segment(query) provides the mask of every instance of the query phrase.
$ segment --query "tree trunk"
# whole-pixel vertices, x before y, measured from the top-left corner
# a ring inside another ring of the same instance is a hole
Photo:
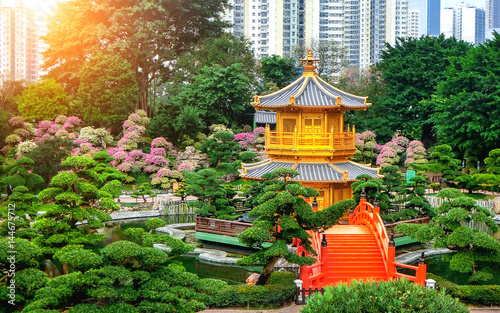
[[[260,274],[259,280],[257,281],[256,285],[265,285],[271,275],[272,272],[274,268],[275,263],[281,258],[277,256],[275,256],[266,264],[264,268]]]

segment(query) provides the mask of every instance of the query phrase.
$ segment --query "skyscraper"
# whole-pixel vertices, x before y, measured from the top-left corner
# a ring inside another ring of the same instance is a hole
[[[423,35],[437,36],[441,33],[440,28],[440,12],[441,0],[409,0],[409,10],[419,10],[419,37]]]
[[[302,45],[309,48],[316,44],[330,44],[334,42],[344,51],[346,61],[350,64],[362,68],[378,61],[386,41],[393,45],[398,37],[406,37],[408,33],[408,0],[235,0],[228,0],[232,8],[224,13],[225,20],[233,25],[230,31],[237,36],[242,36],[248,39],[256,56],[260,58],[274,54],[288,57],[292,56],[295,48]]]
[[[500,28],[500,0],[486,0],[485,3],[486,25],[486,29],[499,28]]]
[[[39,61],[38,48],[37,19],[35,12],[25,6],[23,0],[9,1],[0,1],[0,84],[6,80],[25,80],[31,82],[38,80],[38,65]]]
[[[441,15],[441,29],[445,36],[449,37],[453,36],[457,39],[466,41],[476,45],[483,43],[485,39],[485,10],[462,2],[454,7],[452,8],[443,8]]]
[[[420,32],[420,16],[419,18],[420,13],[419,10],[409,10],[408,32],[408,37],[417,38],[421,37]]]

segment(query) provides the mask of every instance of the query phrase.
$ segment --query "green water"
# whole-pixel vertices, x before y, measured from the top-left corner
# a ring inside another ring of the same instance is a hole
[[[186,256],[182,256],[175,259],[176,261],[180,261],[184,266],[188,272],[195,273],[201,278],[211,278],[223,280],[231,284],[238,284],[245,283],[246,279],[253,273],[259,273],[262,269],[262,267],[240,267],[222,266],[201,262],[195,257]]]

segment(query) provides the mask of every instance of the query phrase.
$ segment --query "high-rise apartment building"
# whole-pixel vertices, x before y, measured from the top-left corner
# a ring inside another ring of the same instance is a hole
[[[485,39],[485,10],[462,2],[454,7],[452,8],[443,8],[441,15],[441,29],[445,36],[449,37],[453,36],[457,39],[466,41],[476,45],[483,43]]]
[[[4,0],[0,1],[0,83],[6,80],[25,80],[30,82],[38,80],[39,55],[38,50],[37,17],[34,11],[26,7],[22,0],[8,1]]]
[[[418,38],[421,37],[420,32],[420,16],[419,18],[420,13],[419,10],[409,10],[408,25],[408,37],[414,38]]]
[[[486,0],[485,3],[486,25],[486,29],[500,28],[500,0]]]
[[[263,57],[274,54],[290,57],[297,46],[304,45],[307,49],[316,44],[335,42],[344,52],[346,61],[361,68],[378,61],[386,41],[393,45],[398,37],[408,37],[408,0],[228,0],[232,8],[225,13],[224,18],[233,25],[231,32],[237,36],[242,36],[249,39],[256,57]]]
[[[430,36],[437,36],[441,33],[440,28],[440,12],[441,0],[409,0],[409,9],[419,11],[419,36],[416,37],[429,35]]]

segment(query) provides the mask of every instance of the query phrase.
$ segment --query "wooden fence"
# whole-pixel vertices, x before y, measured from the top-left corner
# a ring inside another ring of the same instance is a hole
[[[295,299],[295,303],[298,305],[302,305],[306,304],[306,299],[315,293],[321,293],[323,296],[324,294],[324,290],[323,288],[319,289],[318,288],[314,289],[308,288],[310,289],[305,289],[297,287],[296,292]]]

